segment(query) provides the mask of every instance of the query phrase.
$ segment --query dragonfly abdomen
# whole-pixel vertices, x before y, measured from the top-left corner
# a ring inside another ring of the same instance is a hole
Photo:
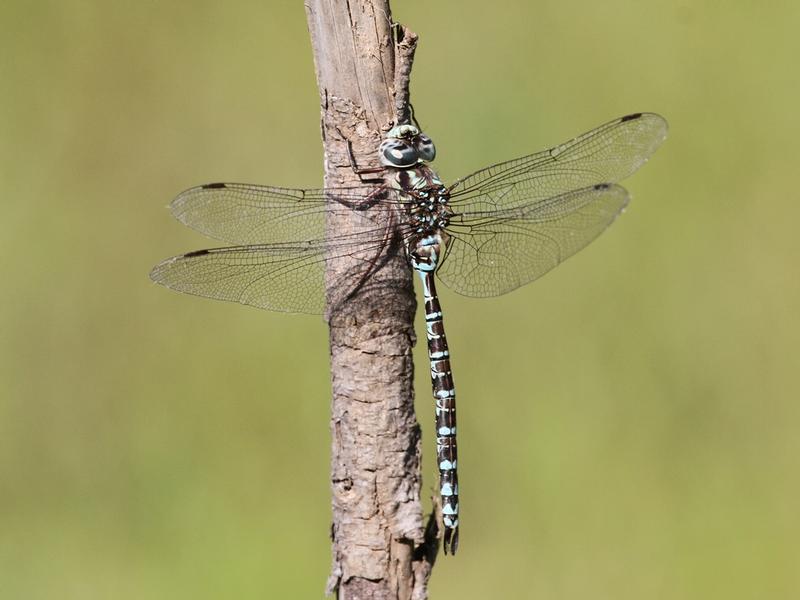
[[[453,553],[457,551],[458,537],[459,499],[458,494],[456,422],[456,397],[441,309],[433,284],[432,273],[422,273],[422,278],[431,280],[425,286],[426,334],[435,407],[436,448],[444,531],[444,551]]]

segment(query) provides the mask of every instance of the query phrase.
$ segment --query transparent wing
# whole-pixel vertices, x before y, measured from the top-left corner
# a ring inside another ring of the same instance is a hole
[[[396,202],[396,191],[380,186],[367,186],[347,188],[309,189],[294,189],[235,183],[214,183],[188,189],[177,196],[170,206],[172,214],[184,224],[208,236],[235,244],[281,243],[324,238],[325,214],[358,211],[369,218],[371,212],[390,202]]]
[[[270,310],[295,312],[322,313],[324,297],[323,290],[324,248],[318,245],[306,246],[245,246],[197,251],[167,259],[156,265],[149,275],[152,280],[176,291],[221,300],[236,302]]]
[[[328,239],[276,244],[265,244],[201,250],[167,259],[155,266],[149,275],[152,280],[176,291],[221,300],[241,303],[268,310],[317,314],[324,311],[326,294],[324,282],[326,260],[346,259],[350,267],[345,276],[331,286],[326,292],[334,298],[345,298],[382,267],[381,257],[391,251],[392,244],[387,240],[387,228],[382,228]]]
[[[440,279],[449,287],[458,293],[469,296],[482,297],[502,295],[538,278],[584,247],[606,229],[624,209],[628,201],[627,191],[619,185],[601,184],[512,208],[456,215],[447,229],[450,239],[445,258],[437,272]]]
[[[526,205],[531,202],[561,195],[568,192],[604,183],[615,183],[629,176],[644,164],[666,138],[668,125],[664,118],[654,113],[638,113],[616,119],[559,146],[540,152],[486,168],[455,182],[451,187],[451,203],[456,212],[483,212]]]

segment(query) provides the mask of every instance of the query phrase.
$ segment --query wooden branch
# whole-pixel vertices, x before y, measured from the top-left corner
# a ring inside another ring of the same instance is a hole
[[[395,95],[395,104],[394,108],[398,123],[410,122],[410,94],[409,90],[411,69],[418,39],[417,35],[403,25],[396,24],[396,56],[395,79],[395,88],[404,92]]]
[[[435,520],[424,526],[420,498],[421,474],[421,437],[413,406],[413,319],[416,306],[410,268],[401,250],[388,243],[367,283],[344,301],[330,284],[350,274],[359,262],[346,257],[328,260],[326,275],[333,393],[331,423],[332,442],[331,475],[333,502],[333,565],[326,591],[342,598],[370,598],[416,600],[427,598],[427,585],[437,548]],[[305,4],[314,55],[321,105],[321,124],[325,155],[325,187],[362,185],[349,160],[346,143],[350,143],[359,168],[379,166],[376,150],[384,134],[396,123],[409,121],[408,86],[416,39],[413,33],[392,23],[388,0],[306,0]],[[358,215],[337,211],[327,222],[328,235],[354,232]],[[392,228],[387,210],[385,224],[388,235]]]

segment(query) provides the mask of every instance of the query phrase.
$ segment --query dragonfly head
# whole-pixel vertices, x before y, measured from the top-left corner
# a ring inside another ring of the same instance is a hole
[[[410,168],[420,163],[432,161],[435,157],[436,153],[435,147],[430,137],[423,133],[415,126],[408,124],[393,127],[387,134],[386,138],[379,147],[379,158],[382,165],[395,168]]]

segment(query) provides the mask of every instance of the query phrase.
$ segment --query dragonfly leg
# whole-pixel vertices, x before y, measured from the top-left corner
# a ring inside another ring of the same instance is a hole
[[[338,127],[335,127],[346,143],[350,166],[354,173],[358,175],[362,183],[383,183],[383,178],[364,178],[363,175],[382,173],[385,171],[384,167],[366,167],[364,168],[358,167],[354,154],[351,141]]]
[[[354,201],[339,197],[332,193],[327,194],[329,198],[350,209],[356,211],[362,211],[371,209],[384,199],[382,196],[387,188],[380,186],[371,190],[362,198],[357,201]]]

